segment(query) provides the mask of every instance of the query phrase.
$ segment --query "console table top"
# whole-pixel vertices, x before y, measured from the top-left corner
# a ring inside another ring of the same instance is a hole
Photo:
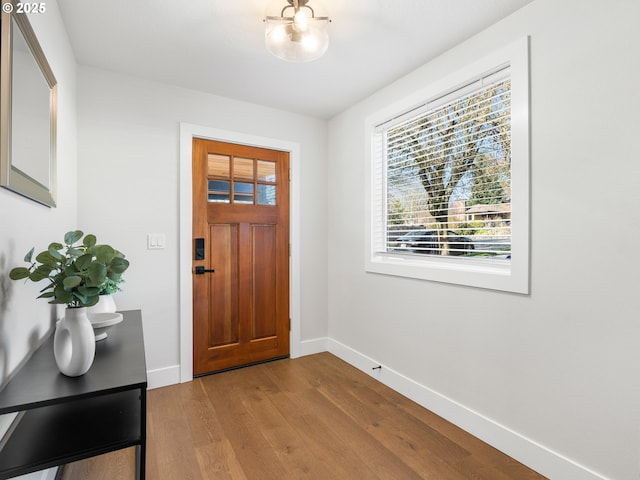
[[[86,374],[78,377],[67,377],[58,371],[53,352],[53,333],[0,392],[0,414],[30,409],[72,400],[91,397],[109,392],[113,393],[138,387],[146,389],[147,381],[141,314],[140,310],[123,311],[123,321],[109,329],[107,338],[96,342],[96,350],[94,363]]]

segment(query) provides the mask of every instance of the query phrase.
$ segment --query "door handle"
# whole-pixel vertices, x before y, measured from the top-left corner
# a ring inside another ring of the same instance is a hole
[[[196,266],[195,269],[195,274],[200,275],[206,273],[212,273],[216,271],[213,269],[205,269],[205,267],[203,266]]]

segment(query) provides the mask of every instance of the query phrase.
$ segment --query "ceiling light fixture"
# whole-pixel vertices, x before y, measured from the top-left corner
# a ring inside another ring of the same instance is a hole
[[[284,6],[279,16],[267,16],[264,21],[266,22],[265,39],[266,46],[270,53],[283,60],[294,62],[306,62],[318,59],[327,51],[329,43],[329,37],[327,31],[327,25],[332,21],[327,17],[316,17],[313,9],[307,5],[309,0],[287,0],[288,5]],[[286,9],[293,9],[293,16],[285,16]]]

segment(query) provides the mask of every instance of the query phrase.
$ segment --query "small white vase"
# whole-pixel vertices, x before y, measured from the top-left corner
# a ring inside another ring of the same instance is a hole
[[[95,335],[87,314],[87,307],[66,308],[64,318],[57,324],[54,336],[54,355],[58,368],[64,375],[72,377],[80,376],[86,373],[93,363],[95,354]]]
[[[117,309],[115,302],[112,295],[100,295],[98,303],[94,306],[88,307],[88,311],[90,314],[97,313],[115,313]]]

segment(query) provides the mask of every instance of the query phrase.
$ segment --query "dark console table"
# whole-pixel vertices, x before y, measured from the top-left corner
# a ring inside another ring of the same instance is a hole
[[[84,376],[69,378],[58,372],[53,355],[53,335],[44,343],[0,393],[0,413],[25,412],[0,452],[0,480],[68,463],[132,446],[136,446],[136,478],[145,479],[146,415],[146,399],[147,379],[141,314],[139,310],[123,312],[123,321],[109,329],[107,339],[96,342],[96,353],[93,365]]]

